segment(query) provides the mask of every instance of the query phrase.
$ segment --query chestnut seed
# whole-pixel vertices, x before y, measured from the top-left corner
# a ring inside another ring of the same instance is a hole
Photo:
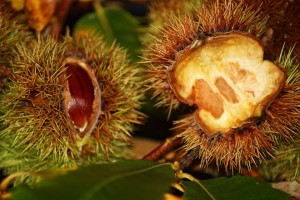
[[[63,93],[64,99],[63,105],[68,117],[70,124],[72,130],[74,130],[75,135],[79,135],[81,138],[88,134],[93,130],[97,123],[99,116],[101,112],[101,93],[99,85],[96,77],[93,71],[86,63],[81,60],[74,58],[70,57],[65,60],[66,71],[63,75],[65,81],[64,84],[64,89]]]
[[[219,133],[226,137],[233,128],[237,128],[242,126],[250,120],[261,116],[264,110],[280,91],[285,81],[285,73],[277,66],[273,63],[263,59],[263,48],[259,41],[245,33],[237,32],[232,32],[225,34],[218,34],[210,37],[203,43],[198,46],[189,48],[182,53],[172,67],[169,68],[168,75],[169,82],[174,93],[181,102],[191,105],[197,105],[198,109],[195,112],[195,119],[197,123],[203,130],[207,136],[212,136]]]

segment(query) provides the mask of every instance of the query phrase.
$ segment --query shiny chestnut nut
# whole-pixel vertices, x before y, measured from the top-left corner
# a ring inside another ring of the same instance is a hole
[[[69,120],[69,124],[72,128],[74,132],[74,135],[77,135],[82,138],[83,137],[90,134],[93,130],[98,122],[98,118],[101,113],[101,92],[99,84],[94,72],[86,63],[81,60],[76,58],[68,57],[65,61],[65,65],[66,69],[64,74],[63,72],[64,87],[63,94],[64,98],[63,102],[63,106]]]

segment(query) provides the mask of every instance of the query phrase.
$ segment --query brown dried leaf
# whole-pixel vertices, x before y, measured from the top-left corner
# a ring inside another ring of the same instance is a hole
[[[132,152],[131,157],[134,159],[140,159],[144,157],[145,155],[158,146],[159,146],[160,142],[159,141],[155,141],[147,138],[138,137],[134,137],[133,139],[132,137]]]
[[[299,183],[295,181],[290,181],[292,182],[282,182],[274,183],[272,184],[274,188],[278,189],[279,190],[283,191],[289,194],[293,197],[295,197],[299,199],[300,199],[300,183]]]
[[[18,11],[23,9],[24,7],[24,1],[26,0],[12,0],[11,3],[11,5],[14,10],[18,10]]]
[[[29,26],[35,30],[37,32],[41,32],[49,22],[51,19],[54,13],[56,6],[57,1],[55,0],[26,0],[25,3],[25,10],[28,17],[28,22]]]

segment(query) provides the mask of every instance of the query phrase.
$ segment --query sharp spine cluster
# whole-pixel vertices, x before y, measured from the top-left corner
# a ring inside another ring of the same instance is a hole
[[[168,79],[167,71],[180,59],[181,55],[188,51],[197,44],[197,48],[203,44],[207,38],[216,35],[228,34],[233,31],[238,31],[246,33],[259,40],[264,36],[271,26],[283,20],[281,13],[278,13],[276,9],[285,7],[286,1],[279,1],[274,4],[274,9],[268,6],[268,2],[258,3],[256,1],[220,0],[206,2],[202,7],[196,9],[188,15],[175,16],[170,22],[167,22],[157,35],[154,42],[146,51],[146,56],[145,63],[148,64],[148,72],[147,76],[148,84],[148,88],[153,91],[153,95],[157,100],[157,106],[163,107],[171,111],[183,105],[173,92],[174,88]],[[205,167],[214,162],[219,168],[224,166],[226,170],[240,170],[244,165],[250,170],[252,165],[256,165],[269,158],[274,151],[278,143],[281,139],[288,140],[295,138],[300,128],[299,126],[300,122],[299,115],[300,111],[299,104],[300,97],[299,90],[299,70],[297,62],[289,66],[283,64],[285,59],[281,58],[280,62],[272,59],[283,71],[286,71],[287,78],[280,92],[263,111],[262,115],[257,119],[233,130],[229,137],[223,137],[221,134],[210,137],[206,136],[201,126],[197,124],[193,114],[190,114],[182,119],[175,122],[173,130],[177,136],[183,140],[184,144],[182,148],[183,153],[186,154],[196,148],[199,148],[199,157],[201,167]],[[286,59],[290,59],[292,55],[290,53]]]
[[[28,34],[27,38],[22,40],[22,35],[16,34],[12,49],[6,49],[11,55],[9,59],[0,58],[3,63],[11,69],[12,73],[5,83],[5,87],[0,95],[0,105],[1,109],[0,118],[1,125],[0,134],[0,167],[7,175],[19,171],[26,171],[37,172],[44,169],[73,167],[86,164],[110,162],[122,158],[126,158],[129,154],[129,141],[136,124],[141,124],[145,116],[139,111],[143,95],[140,83],[140,69],[128,61],[126,52],[116,45],[107,47],[103,38],[98,35],[91,34],[67,36],[61,41],[56,41],[50,37],[46,39],[39,36],[35,37]],[[83,83],[73,74],[64,76],[68,68],[66,62],[70,57],[75,58],[71,61],[80,66],[85,65],[87,74],[84,78],[91,79],[92,90],[96,92],[93,95],[84,91],[87,83]],[[70,97],[78,101],[75,107],[84,104],[74,113],[72,120],[64,105],[66,86],[64,82],[73,76],[71,89],[75,89],[77,93]],[[88,110],[87,125],[88,130],[81,133],[74,126],[74,122],[81,122],[77,111],[83,108]],[[31,184],[36,181],[35,176],[28,179],[20,178],[14,183],[26,182]],[[11,33],[17,33],[17,27],[8,27],[7,37],[11,37]],[[11,19],[4,18],[0,12],[0,23],[9,23]],[[5,45],[5,38],[1,42],[0,46]],[[89,127],[89,120],[93,121]],[[77,91],[77,86],[82,88]]]

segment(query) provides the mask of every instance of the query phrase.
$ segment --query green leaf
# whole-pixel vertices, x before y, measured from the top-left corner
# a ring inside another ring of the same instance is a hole
[[[35,189],[30,189],[29,187],[23,186],[18,187],[12,191],[12,200],[24,200],[28,199],[33,200],[51,200],[67,199],[78,200],[76,199],[85,200],[99,199],[104,200],[133,200],[137,199],[150,200],[162,200],[164,193],[168,191],[171,183],[175,182],[175,176],[170,164],[157,164],[150,161],[140,160],[132,160],[130,161],[121,161],[111,164],[94,165],[86,167],[80,168],[77,170],[68,172],[66,175],[58,176],[49,180],[44,180],[39,183]]]
[[[251,177],[235,176],[230,178],[223,177],[214,179],[206,180],[199,181],[199,183],[190,181],[183,181],[183,185],[186,191],[183,197],[184,200],[192,200],[201,198],[203,200],[210,200],[214,199],[221,200],[236,200],[234,199],[241,200],[239,199],[248,200],[278,200],[290,200],[290,196],[287,194],[278,190],[274,189],[271,184],[262,181],[258,181]]]
[[[138,20],[131,15],[131,14],[124,10],[115,8],[103,8],[104,16],[103,16],[96,12],[90,13],[85,15],[77,21],[74,28],[74,32],[87,31],[93,31],[97,33],[101,33],[105,38],[107,43],[110,44],[115,40],[123,47],[127,49],[131,57],[136,59],[140,52],[141,44],[139,40],[138,29],[140,26]]]

